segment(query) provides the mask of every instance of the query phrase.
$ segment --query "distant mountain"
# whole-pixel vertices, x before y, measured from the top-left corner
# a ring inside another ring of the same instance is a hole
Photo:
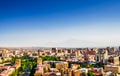
[[[99,42],[92,41],[82,40],[72,39],[68,39],[70,40],[56,42],[50,42],[44,45],[51,47],[100,47],[113,46],[119,46],[120,44],[120,42],[106,41],[97,41]]]

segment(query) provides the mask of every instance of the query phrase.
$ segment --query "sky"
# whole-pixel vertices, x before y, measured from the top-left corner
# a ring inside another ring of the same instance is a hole
[[[42,47],[93,47],[114,46],[119,46],[120,44],[120,0],[0,0],[0,46],[3,47],[33,47],[37,46]]]

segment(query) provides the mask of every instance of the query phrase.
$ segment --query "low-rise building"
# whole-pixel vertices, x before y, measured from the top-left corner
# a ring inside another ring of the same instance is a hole
[[[113,73],[120,73],[120,66],[110,65],[105,65],[104,67],[104,71],[111,71]]]

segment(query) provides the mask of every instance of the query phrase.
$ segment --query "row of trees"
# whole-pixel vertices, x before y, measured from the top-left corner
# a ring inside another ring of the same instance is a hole
[[[34,69],[32,68],[35,68],[37,60],[36,58],[30,58],[30,57],[26,55],[27,56],[17,57],[13,57],[11,61],[11,63],[15,63],[16,59],[21,59],[21,67],[20,68],[15,70],[15,72],[11,75],[9,76],[22,76],[20,75],[28,72],[30,72]],[[31,76],[33,76],[32,74]]]
[[[80,67],[92,68],[99,68],[99,66],[94,64],[91,64],[85,63],[80,65],[82,66]]]
[[[43,57],[45,56],[40,56],[41,59],[42,57],[42,61],[60,61],[60,58],[55,56],[47,56]]]
[[[17,57],[17,56],[12,58],[12,60],[10,61],[13,65],[15,63],[16,59],[21,59],[21,66],[18,70],[17,68],[16,71],[10,76],[18,76],[24,72],[24,74],[26,70],[29,66],[30,76],[33,76],[36,69],[35,70],[36,66],[37,58],[32,58],[26,55],[27,56]],[[42,57],[42,61],[60,61],[60,58],[55,56],[45,56],[47,57],[40,56],[41,59]]]
[[[86,63],[81,63],[80,65],[83,69],[84,67],[89,68],[99,68],[104,67],[104,64],[99,64],[101,63],[97,64],[92,64]]]

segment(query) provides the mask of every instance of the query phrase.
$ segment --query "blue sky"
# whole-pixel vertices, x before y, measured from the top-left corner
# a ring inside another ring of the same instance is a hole
[[[11,46],[9,47],[18,46],[35,46],[58,47],[83,47],[112,46],[119,46],[120,44],[120,29],[119,31],[120,25],[120,1],[118,0],[10,0],[1,0],[0,3],[0,46],[7,46],[5,47]]]

